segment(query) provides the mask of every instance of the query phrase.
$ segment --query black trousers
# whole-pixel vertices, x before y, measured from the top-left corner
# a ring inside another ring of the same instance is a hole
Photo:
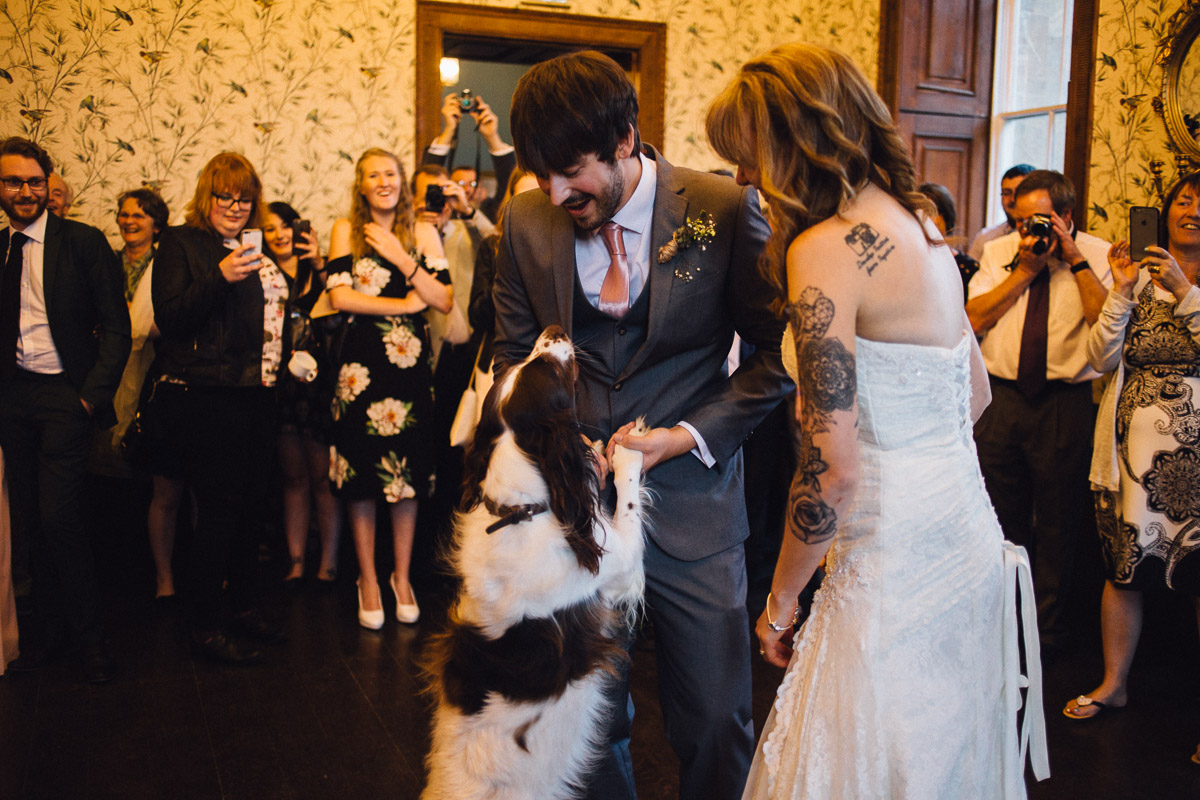
[[[974,435],[986,487],[1006,538],[1028,549],[1032,564],[1041,638],[1044,644],[1064,646],[1070,634],[1067,614],[1082,531],[1089,530],[1092,523],[1092,502],[1088,479],[1096,414],[1090,382],[1075,384],[1053,381],[1034,399],[1025,398],[1012,381],[990,379],[993,401],[975,425]]]
[[[99,616],[93,551],[84,523],[82,508],[85,475],[93,426],[78,394],[63,375],[45,375],[18,370],[12,377],[0,381],[0,446],[5,456],[10,485],[10,509],[14,539],[23,540],[17,551],[28,549],[36,625],[49,644],[55,644],[67,632],[77,644],[88,646],[102,642],[104,635]],[[27,631],[22,631],[22,640],[28,642]]]
[[[160,384],[164,434],[163,450],[175,454],[179,476],[192,488],[196,502],[197,522],[192,544],[185,557],[183,591],[189,621],[194,630],[207,631],[225,626],[229,612],[251,610],[258,602],[255,573],[264,509],[270,505],[267,492],[271,450],[276,434],[273,393],[262,388],[182,386]]]

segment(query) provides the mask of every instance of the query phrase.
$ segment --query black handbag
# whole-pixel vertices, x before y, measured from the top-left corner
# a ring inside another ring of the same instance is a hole
[[[152,463],[155,448],[165,441],[166,424],[162,406],[163,402],[162,397],[163,393],[175,389],[186,390],[186,385],[177,383],[163,376],[153,381],[148,391],[143,391],[136,413],[122,437],[119,448],[121,456],[133,467],[143,469]]]

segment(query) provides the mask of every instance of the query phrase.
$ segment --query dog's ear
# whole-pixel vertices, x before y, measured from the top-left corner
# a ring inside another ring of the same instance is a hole
[[[464,470],[460,503],[460,510],[469,511],[482,501],[482,487],[491,458],[497,441],[504,431],[504,427],[499,406],[500,390],[506,370],[497,378],[485,397],[474,435],[466,450],[464,458]]]
[[[512,431],[518,446],[534,463],[548,487],[550,511],[567,530],[567,540],[581,567],[593,573],[598,572],[602,549],[592,533],[596,522],[596,500],[598,485],[591,454],[581,435],[575,411],[573,378],[568,367],[549,358],[532,360],[523,366],[501,409],[504,424]]]

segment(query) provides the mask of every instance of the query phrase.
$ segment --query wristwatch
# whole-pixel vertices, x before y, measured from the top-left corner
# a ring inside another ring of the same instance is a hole
[[[1091,267],[1089,263],[1086,259],[1076,264],[1069,267],[1071,274],[1077,274],[1082,271]]]

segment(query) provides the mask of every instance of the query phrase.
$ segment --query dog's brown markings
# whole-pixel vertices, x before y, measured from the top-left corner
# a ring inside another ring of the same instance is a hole
[[[526,740],[526,736],[531,727],[540,720],[540,714],[518,728],[514,735],[514,739],[518,747],[527,753],[529,752]]]

